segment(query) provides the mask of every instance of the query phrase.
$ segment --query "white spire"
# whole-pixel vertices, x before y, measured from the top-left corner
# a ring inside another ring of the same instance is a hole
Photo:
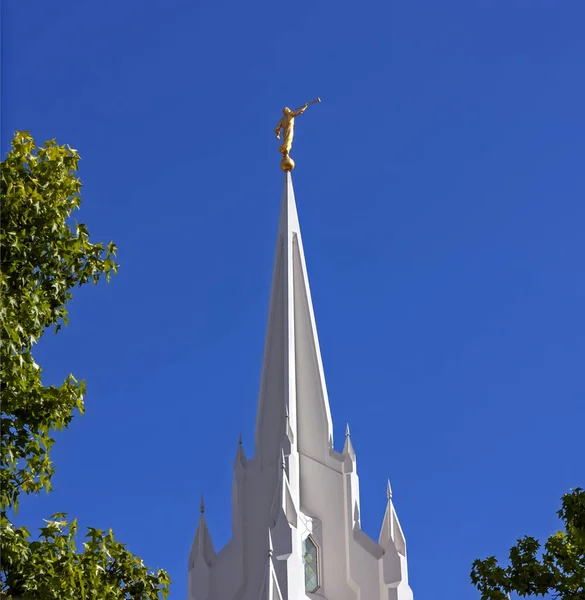
[[[261,456],[263,466],[278,462],[282,441],[286,431],[287,416],[293,439],[299,452],[321,462],[328,454],[332,438],[332,423],[320,352],[291,175],[288,171],[285,178],[276,250],[260,392],[256,425],[256,454]]]
[[[249,458],[245,456],[240,438],[234,462],[234,478],[232,486],[232,538],[216,555],[202,511],[191,555],[189,577],[189,600],[298,600],[314,593],[323,598],[382,600],[412,600],[412,591],[408,585],[405,543],[387,485],[388,504],[378,544],[361,529],[359,491],[356,458],[348,425],[343,452],[339,453],[333,448],[333,430],[291,177],[290,171],[285,176],[277,242],[255,433],[255,455]]]

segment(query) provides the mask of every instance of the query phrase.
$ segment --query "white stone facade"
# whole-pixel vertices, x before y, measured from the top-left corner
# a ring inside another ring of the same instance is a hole
[[[392,502],[392,493],[388,484],[388,504],[377,543],[360,528],[359,484],[355,455],[348,429],[342,454],[333,449],[332,423],[319,346],[291,177],[288,171],[285,178],[274,269],[255,435],[255,456],[247,460],[240,443],[235,457],[232,493],[232,539],[222,550],[216,553],[202,512],[189,558],[189,600],[362,600],[412,600],[413,595],[408,583],[405,539]]]

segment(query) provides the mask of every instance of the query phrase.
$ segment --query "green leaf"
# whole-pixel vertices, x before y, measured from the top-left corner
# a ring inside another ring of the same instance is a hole
[[[509,566],[501,567],[493,556],[483,560],[474,561],[470,576],[472,582],[481,593],[481,600],[505,600],[510,592],[514,592],[522,597],[533,596],[550,596],[563,600],[585,600],[585,490],[576,488],[563,496],[561,509],[557,512],[564,524],[565,529],[550,536],[541,552],[541,544],[534,538],[526,536],[518,540],[516,545],[511,548],[509,554]]]

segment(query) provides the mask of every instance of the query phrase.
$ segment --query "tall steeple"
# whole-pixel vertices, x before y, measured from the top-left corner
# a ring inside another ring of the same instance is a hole
[[[285,173],[285,177],[277,239],[260,393],[256,423],[256,454],[261,455],[264,466],[278,459],[287,415],[298,451],[316,460],[324,461],[333,442],[333,428],[319,344],[291,175],[290,171]]]
[[[356,453],[347,428],[345,444],[341,453],[333,449],[333,428],[290,169],[285,171],[256,422],[254,458],[246,459],[240,442],[235,458],[232,494],[232,540],[216,554],[202,514],[189,564],[189,600],[298,600],[324,598],[330,600],[413,600],[407,577],[406,546],[390,493],[379,540],[375,541],[361,530]]]

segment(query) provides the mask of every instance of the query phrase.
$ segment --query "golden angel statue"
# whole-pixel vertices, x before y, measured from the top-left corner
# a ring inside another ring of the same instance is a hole
[[[295,163],[290,156],[294,134],[294,119],[305,111],[310,104],[321,102],[320,98],[317,99],[304,105],[298,109],[292,110],[288,107],[283,108],[283,115],[275,129],[276,139],[280,141],[282,132],[282,142],[279,149],[283,157],[281,163],[281,168],[285,171],[291,171],[294,167]]]

